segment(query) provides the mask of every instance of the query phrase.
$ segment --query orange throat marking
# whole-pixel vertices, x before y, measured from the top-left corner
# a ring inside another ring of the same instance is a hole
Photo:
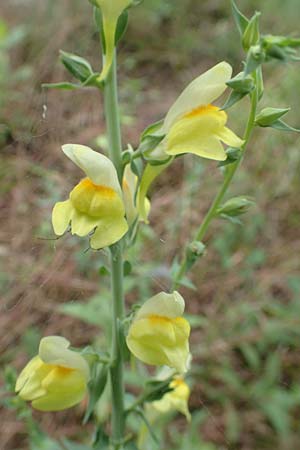
[[[106,197],[113,197],[117,194],[116,193],[112,188],[105,186],[101,185],[97,185],[92,182],[89,178],[85,178],[80,181],[79,185],[83,188],[89,191],[98,192],[102,194]]]
[[[184,118],[190,118],[195,117],[201,115],[208,114],[206,113],[216,112],[220,110],[220,108],[216,106],[209,104],[207,105],[202,105],[196,108],[184,115]]]

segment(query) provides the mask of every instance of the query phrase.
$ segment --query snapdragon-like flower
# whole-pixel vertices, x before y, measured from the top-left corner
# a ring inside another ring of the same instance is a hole
[[[80,145],[68,144],[62,147],[63,152],[80,168],[84,171],[87,177],[81,180],[74,188],[71,192],[68,200],[56,203],[53,209],[52,216],[52,222],[55,233],[60,236],[65,232],[71,222],[71,233],[80,236],[85,236],[95,230],[90,239],[90,244],[93,249],[98,249],[112,244],[121,239],[128,229],[128,225],[124,217],[125,211],[125,207],[123,201],[121,188],[118,179],[116,170],[113,164],[108,158],[101,154],[92,150],[88,147]]]
[[[130,327],[126,341],[131,352],[139,359],[147,364],[156,365],[166,365],[176,369],[179,373],[186,372],[189,355],[189,342],[190,326],[186,319],[182,317],[185,305],[184,300],[180,294],[176,291],[170,294],[162,292],[147,300],[137,313]]]
[[[151,421],[153,421],[161,415],[177,411],[185,415],[187,420],[190,421],[191,417],[188,407],[188,401],[190,394],[190,389],[182,377],[175,377],[171,382],[169,386],[172,388],[172,391],[168,392],[160,399],[149,403],[148,408],[148,413]]]
[[[204,73],[190,83],[183,91],[169,110],[160,129],[155,132],[164,137],[160,143],[150,155],[155,159],[163,161],[168,157],[187,153],[191,153],[201,157],[220,161],[225,160],[227,156],[222,143],[238,148],[243,144],[243,140],[226,126],[227,118],[227,113],[211,103],[223,94],[227,87],[226,82],[230,80],[232,73],[232,67],[226,62],[221,62]],[[143,209],[144,199],[152,182],[172,161],[157,165],[147,164],[140,184],[139,209],[145,221],[146,213]]]
[[[132,0],[95,0],[101,10],[102,16],[103,31],[105,39],[105,62],[102,71],[100,75],[100,81],[106,78],[110,69],[113,59],[115,44],[115,35],[118,21],[119,17],[122,13],[132,2]]]
[[[243,140],[238,137],[235,133],[225,126],[227,121],[227,113],[211,103],[223,94],[227,87],[226,82],[230,80],[232,73],[232,67],[226,62],[221,62],[207,71],[191,82],[181,94],[169,110],[164,120],[161,131],[166,136],[160,145],[162,151],[169,155],[178,155],[184,153],[192,153],[205,158],[216,160],[225,160],[227,156],[223,147],[222,142],[232,147],[239,147],[243,144]]]
[[[69,349],[70,343],[65,338],[57,336],[49,336],[41,339],[39,350],[39,354],[29,361],[18,377],[15,389],[18,394],[22,399],[32,402],[32,407],[38,410],[45,411],[58,411],[69,408],[81,402],[86,393],[88,383],[90,376],[90,369],[85,359],[79,354]]]

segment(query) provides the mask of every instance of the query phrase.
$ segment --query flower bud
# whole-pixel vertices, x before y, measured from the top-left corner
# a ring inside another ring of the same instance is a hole
[[[279,119],[290,111],[290,108],[276,108],[268,107],[266,108],[265,108],[256,116],[255,121],[256,125],[258,125],[262,127],[266,127],[270,126]]]
[[[250,20],[243,34],[242,40],[243,48],[247,51],[250,47],[255,45],[259,43],[260,38],[259,27],[259,18],[261,14],[260,12],[256,12]]]
[[[217,214],[221,215],[225,215],[233,217],[236,216],[246,213],[251,206],[255,204],[255,203],[252,199],[248,197],[239,196],[231,199],[227,201],[217,210]]]

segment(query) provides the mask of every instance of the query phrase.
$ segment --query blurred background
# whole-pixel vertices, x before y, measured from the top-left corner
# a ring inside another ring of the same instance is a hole
[[[2,0],[0,10],[0,303],[1,425],[1,450],[31,450],[29,434],[31,413],[24,412],[9,394],[16,373],[36,351],[41,335],[62,334],[78,347],[94,342],[102,348],[109,335],[109,278],[105,274],[106,252],[86,252],[89,243],[70,236],[55,241],[50,221],[51,209],[56,201],[64,199],[82,174],[62,154],[60,146],[68,142],[81,143],[102,151],[107,149],[101,96],[90,90],[67,91],[41,90],[41,83],[71,80],[58,59],[59,48],[88,58],[96,71],[100,69],[98,37],[92,22],[92,8],[86,0]],[[257,128],[242,165],[230,189],[230,195],[250,195],[256,199],[256,206],[242,218],[242,226],[216,219],[207,236],[208,252],[194,268],[189,286],[181,288],[193,326],[192,343],[194,359],[190,383],[192,390],[190,406],[194,421],[188,427],[183,417],[176,417],[163,433],[166,444],[159,448],[181,450],[266,449],[295,450],[300,448],[300,265],[299,261],[300,247],[300,139],[298,134]],[[241,69],[242,53],[228,0],[148,0],[131,10],[128,31],[121,44],[119,59],[120,97],[124,144],[138,145],[140,133],[146,126],[162,117],[184,86],[196,76],[221,60],[229,61],[237,74]],[[152,190],[151,227],[143,225],[136,247],[128,255],[133,269],[126,278],[127,304],[147,299],[152,294],[167,287],[170,263],[193,233],[210,204],[223,177],[216,164],[190,155],[177,161],[160,178]],[[298,64],[271,63],[265,67],[265,95],[262,106],[292,107],[286,121],[300,128],[299,84],[300,73]],[[250,17],[256,9],[262,11],[261,28],[263,33],[298,35],[300,12],[298,0],[273,1],[239,0],[239,8]],[[83,442],[91,428],[82,431],[81,422],[84,409],[83,405],[65,412],[32,415],[54,440],[62,436]],[[229,126],[242,135],[248,112],[248,101],[244,100],[231,109]],[[128,389],[137,389],[128,374]]]

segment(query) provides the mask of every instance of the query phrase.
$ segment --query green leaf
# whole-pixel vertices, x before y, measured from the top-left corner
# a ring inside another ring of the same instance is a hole
[[[158,448],[160,447],[160,443],[156,435],[152,426],[144,413],[144,411],[140,408],[135,411],[140,415],[140,416],[145,424],[153,440],[157,447]]]
[[[218,163],[218,167],[222,167],[231,164],[235,162],[240,159],[241,154],[241,150],[236,148],[230,147],[226,149],[227,158],[225,161],[221,161]]]
[[[128,24],[128,11],[126,10],[124,10],[118,19],[115,37],[115,44],[117,44],[123,37],[126,32]]]
[[[109,437],[102,428],[99,425],[96,431],[94,440],[93,445],[93,450],[109,450],[110,448]]]
[[[82,87],[81,85],[68,82],[59,82],[55,83],[44,83],[42,84],[42,88],[53,89],[70,90],[79,89]]]
[[[278,120],[274,122],[273,122],[271,126],[273,128],[277,130],[283,131],[287,131],[289,132],[291,131],[299,133],[300,131],[300,129],[296,129],[296,128],[290,126],[283,121],[282,120]]]
[[[110,274],[110,270],[107,266],[103,265],[99,268],[98,274],[99,272],[99,275],[104,276],[109,276]]]
[[[225,103],[222,107],[222,108],[220,109],[225,110],[231,107],[238,102],[244,97],[248,94],[246,93],[240,92],[233,90],[227,99]]]
[[[243,224],[241,220],[237,217],[231,216],[223,213],[219,215],[221,216],[220,217],[226,220],[235,225],[241,225]]]
[[[100,365],[95,363],[92,368],[92,373],[91,380],[89,384],[89,401],[85,415],[83,420],[83,424],[87,423],[93,412],[97,403],[103,392],[106,385],[108,374],[108,365]]]
[[[127,260],[125,262],[124,260],[123,267],[123,272],[124,276],[129,276],[132,271],[132,267],[131,263]]]
[[[233,15],[235,22],[240,34],[242,36],[246,29],[248,25],[249,21],[244,14],[242,14],[240,10],[238,8],[234,0],[231,0],[231,3]]]
[[[172,377],[170,377],[164,380],[162,380],[152,379],[148,380],[145,384],[143,395],[144,401],[147,402],[152,402],[158,400],[159,400],[167,393],[172,391],[173,390],[170,386],[170,382],[172,381]]]

